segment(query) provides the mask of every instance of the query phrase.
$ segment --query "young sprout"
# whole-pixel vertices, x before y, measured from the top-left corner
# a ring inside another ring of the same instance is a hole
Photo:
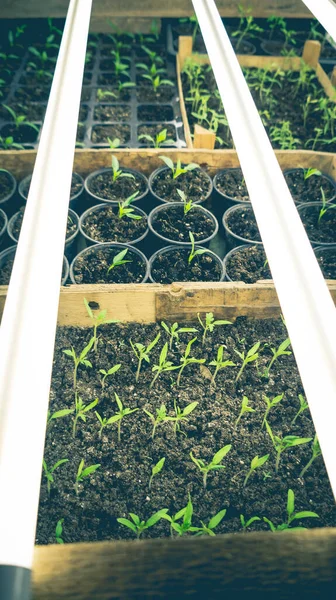
[[[188,214],[189,210],[190,211],[194,204],[192,199],[187,199],[187,197],[185,193],[181,190],[177,189],[177,193],[178,193],[184,205],[184,215]]]
[[[154,438],[157,426],[161,423],[171,421],[172,417],[167,416],[167,411],[166,407],[163,403],[158,410],[157,408],[156,411],[156,416],[152,413],[149,411],[145,409],[142,410],[149,416],[153,423],[152,438]]]
[[[62,409],[60,410],[55,412],[51,414],[50,410],[49,412],[48,410],[47,421],[47,428],[50,426],[52,421],[66,416],[73,413],[74,411],[74,409]]]
[[[177,532],[178,536],[182,536],[185,532],[191,531],[193,511],[193,507],[190,495],[189,493],[188,505],[179,511],[172,517],[167,514],[163,517],[170,522],[171,535],[173,538],[173,530]],[[183,518],[182,524],[176,522]]]
[[[158,69],[154,63],[149,67],[143,63],[141,63],[136,66],[147,70],[146,73],[141,74],[141,77],[150,81],[154,92],[156,94],[161,86],[168,85],[173,87],[174,83],[166,78],[161,79],[161,74],[165,74],[165,69],[159,68]]]
[[[315,436],[312,445],[312,456],[305,467],[304,467],[300,473],[299,477],[301,478],[306,472],[312,464],[316,458],[322,455],[321,449],[316,434]]]
[[[6,150],[13,148],[20,150],[24,150],[24,146],[15,142],[14,143],[14,138],[12,136],[8,136],[4,139],[1,135],[0,138],[0,147],[1,147]]]
[[[248,412],[255,412],[255,409],[254,409],[248,405],[249,401],[249,399],[245,396],[243,396],[243,398],[241,406],[241,410],[237,419],[235,423],[235,428],[237,427],[243,415]]]
[[[163,321],[161,321],[161,325],[166,332],[169,336],[170,339],[169,344],[169,349],[172,350],[172,346],[174,339],[178,344],[179,340],[179,334],[184,333],[197,333],[197,329],[193,328],[180,328],[177,322],[173,323],[170,327]]]
[[[93,326],[93,340],[94,338],[93,348],[94,352],[97,352],[98,339],[97,332],[98,327],[105,324],[118,323],[121,321],[113,319],[106,319],[106,315],[107,313],[106,309],[102,310],[95,316],[86,298],[84,298],[84,304]]]
[[[254,522],[257,521],[261,521],[261,520],[258,516],[254,516],[249,519],[246,522],[244,515],[240,514],[240,520],[244,533],[250,525]]]
[[[295,513],[295,498],[293,490],[288,489],[287,502],[287,522],[276,526],[267,518],[263,517],[264,522],[268,524],[271,531],[274,532],[279,531],[283,531],[289,529],[294,530],[298,530],[307,529],[304,527],[291,527],[291,524],[296,520],[308,518],[320,518],[315,512],[309,511],[303,511]]]
[[[195,163],[191,163],[183,167],[181,165],[181,160],[177,159],[176,168],[172,160],[168,157],[163,156],[159,156],[159,157],[166,165],[171,171],[172,173],[173,180],[177,179],[180,175],[187,173],[189,171],[200,168],[200,166],[199,165]]]
[[[55,530],[55,537],[56,543],[60,544],[64,544],[64,542],[62,538],[64,518],[58,520]]]
[[[230,444],[221,448],[213,457],[210,463],[206,464],[202,459],[198,459],[194,456],[192,452],[190,452],[190,456],[192,460],[196,465],[199,469],[203,475],[203,484],[205,489],[207,485],[207,481],[208,473],[213,470],[216,470],[225,468],[225,465],[220,464],[221,462],[231,449],[232,445]]]
[[[124,260],[124,258],[128,252],[128,249],[126,248],[114,256],[111,265],[108,267],[107,272],[108,273],[115,268],[124,264],[133,262],[131,261],[133,260]]]
[[[260,345],[260,341],[258,341],[248,350],[246,354],[244,353],[246,352],[240,352],[236,349],[234,350],[236,354],[240,357],[242,361],[242,365],[236,377],[236,382],[240,378],[243,372],[243,371],[247,365],[248,364],[257,360],[258,356],[258,352]]]
[[[167,514],[168,510],[167,508],[160,510],[152,515],[147,521],[141,521],[137,515],[133,513],[129,513],[130,517],[131,517],[132,521],[125,518],[117,518],[118,523],[127,527],[133,531],[136,535],[137,539],[139,539],[143,532],[153,526]]]
[[[47,480],[47,488],[48,494],[50,497],[51,485],[53,482],[54,484],[54,474],[53,476],[54,471],[58,468],[63,464],[69,462],[68,459],[62,459],[58,461],[50,468],[47,465],[46,461],[43,458],[43,468],[45,476]]]
[[[263,395],[263,399],[266,404],[266,410],[262,424],[261,428],[263,428],[267,420],[270,410],[275,406],[280,403],[284,396],[284,393],[273,398],[273,400],[272,400],[265,395]]]
[[[123,202],[119,202],[118,205],[118,216],[121,220],[124,217],[130,218],[134,220],[141,220],[142,216],[134,214],[134,209],[130,207],[131,203],[138,196],[139,192],[137,191],[125,200]]]
[[[174,422],[173,429],[176,438],[177,435],[177,431],[184,434],[181,430],[181,423],[184,421],[188,421],[188,417],[194,410],[198,404],[198,402],[193,402],[189,404],[182,410],[176,405],[176,401],[174,399],[174,404],[175,416],[168,419]]]
[[[223,509],[217,513],[214,517],[212,517],[207,525],[201,520],[202,527],[191,527],[189,531],[196,532],[195,537],[203,535],[215,536],[216,535],[213,530],[217,527],[226,515],[227,509]]]
[[[323,173],[319,170],[315,168],[306,168],[308,169],[304,169],[303,173],[304,177],[304,181],[305,180],[309,179],[312,175],[321,176],[322,174]]]
[[[79,464],[76,477],[75,485],[74,485],[77,496],[79,492],[79,489],[78,487],[80,482],[81,482],[95,472],[101,465],[102,464],[97,464],[89,466],[85,468],[84,467],[84,459],[82,459]]]
[[[106,378],[117,372],[120,369],[121,365],[122,364],[118,364],[112,367],[107,371],[103,369],[100,369],[99,372],[100,373],[103,375],[101,382],[102,388],[106,387],[105,386],[105,384]]]
[[[156,373],[152,381],[151,380],[150,388],[152,388],[159,375],[164,372],[175,370],[181,368],[178,366],[173,366],[172,362],[167,360],[168,350],[168,343],[165,343],[161,351],[159,358],[159,364],[153,366],[151,371]]]
[[[152,467],[152,471],[151,476],[149,480],[149,489],[151,489],[151,487],[152,481],[155,476],[156,475],[160,473],[163,468],[165,461],[165,457],[161,459]]]
[[[117,95],[114,93],[110,91],[99,88],[98,90],[97,88],[97,93],[96,93],[98,101],[103,101],[105,98],[111,96],[109,97],[117,98]]]
[[[100,424],[99,437],[100,439],[104,428],[116,422],[120,422],[120,418],[119,414],[113,416],[109,418],[103,417],[96,411],[95,410],[95,414]]]
[[[189,232],[189,236],[191,243],[191,249],[190,253],[188,257],[188,262],[189,264],[194,260],[196,256],[201,255],[207,252],[207,249],[200,248],[196,250],[195,249],[195,242],[193,233],[190,230]]]
[[[128,178],[135,179],[134,175],[130,173],[126,173],[121,170],[120,167],[119,162],[115,155],[112,155],[112,184],[120,178]]]
[[[308,404],[302,394],[299,394],[298,396],[300,404],[300,408],[291,422],[292,425],[294,425],[296,421],[300,414],[302,414],[305,410],[309,408]]]
[[[14,122],[16,129],[18,129],[23,125],[24,125],[33,129],[38,132],[39,128],[34,124],[28,121],[27,122],[27,117],[24,115],[17,115],[14,110],[10,107],[4,104],[2,106],[8,111],[12,118]]]
[[[215,383],[215,379],[217,375],[218,372],[223,369],[230,366],[235,366],[235,362],[234,364],[231,360],[224,360],[223,362],[223,354],[225,346],[221,345],[218,349],[217,354],[217,358],[213,360],[209,363],[209,366],[215,366],[215,370],[211,380],[211,385],[216,385]]]
[[[205,359],[198,359],[193,357],[189,357],[191,351],[191,347],[193,343],[197,340],[197,337],[194,338],[188,342],[184,355],[180,358],[181,366],[179,367],[179,371],[177,379],[177,386],[181,385],[180,384],[181,376],[184,369],[190,364],[203,364],[205,361]]]
[[[75,396],[75,417],[73,423],[73,437],[74,439],[76,435],[76,431],[77,423],[79,418],[84,422],[86,422],[86,413],[87,413],[95,407],[98,403],[98,399],[96,399],[88,405],[84,405],[84,404],[81,398],[77,396],[77,393]]]
[[[110,149],[117,149],[120,145],[120,140],[119,138],[115,138],[112,140],[111,138],[107,137],[107,141]]]
[[[139,379],[142,362],[144,359],[147,363],[151,363],[150,362],[149,354],[155,346],[159,340],[161,335],[159,332],[156,337],[147,347],[140,343],[135,343],[134,345],[131,339],[130,342],[132,348],[135,355],[138,360],[138,365],[136,375],[136,383]]]
[[[278,471],[280,462],[281,454],[286,450],[290,448],[308,443],[313,439],[311,438],[301,438],[298,436],[288,435],[290,436],[281,437],[274,435],[267,421],[266,422],[266,428],[269,435],[272,441],[274,448],[276,452],[276,459],[275,468],[277,473]]]
[[[291,355],[293,353],[287,349],[291,342],[289,338],[287,338],[279,345],[278,349],[274,348],[271,348],[271,349],[273,356],[269,364],[266,368],[264,373],[264,377],[269,377],[269,373],[272,366],[275,361],[281,356],[287,355]]]
[[[82,365],[86,367],[92,368],[92,364],[86,357],[94,345],[95,340],[92,336],[89,342],[82,351],[78,357],[73,347],[69,350],[70,349],[63,350],[63,353],[67,355],[72,357],[74,362],[73,385],[76,397],[77,379],[77,373],[79,365]]]
[[[318,225],[319,225],[322,218],[330,209],[335,208],[336,208],[336,204],[328,204],[326,200],[325,194],[323,189],[321,186],[320,191],[321,189],[322,203],[322,207],[319,213],[318,220]]]
[[[200,317],[200,313],[197,313],[198,320],[203,330],[202,342],[203,346],[206,340],[207,332],[211,333],[213,332],[215,327],[223,325],[232,324],[232,322],[224,320],[215,320],[212,312],[208,313],[207,312],[205,316],[205,320],[204,324],[202,320]]]
[[[139,141],[143,139],[149,142],[155,148],[160,148],[161,146],[174,144],[174,140],[169,138],[167,138],[167,129],[163,129],[155,135],[155,138],[148,134],[141,134],[137,137]]]
[[[269,457],[269,454],[259,458],[258,455],[253,458],[250,465],[250,469],[246,476],[244,480],[243,487],[245,487],[250,477],[254,471],[264,465],[267,461]]]
[[[122,402],[117,394],[114,392],[115,397],[119,410],[120,411],[116,413],[114,421],[118,423],[118,440],[120,443],[121,439],[121,425],[122,419],[126,416],[131,414],[139,410],[138,408],[131,409],[129,408],[124,408]]]

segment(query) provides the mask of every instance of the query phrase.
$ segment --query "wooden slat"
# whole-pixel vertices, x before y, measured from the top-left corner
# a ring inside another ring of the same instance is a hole
[[[191,136],[190,128],[185,105],[181,73],[180,60],[179,53],[176,56],[176,68],[178,88],[180,107],[184,132],[186,143],[188,148],[192,148],[193,144]]]
[[[194,136],[193,145],[194,149],[215,149],[216,135],[212,130],[208,130],[201,126],[196,124],[194,128]]]

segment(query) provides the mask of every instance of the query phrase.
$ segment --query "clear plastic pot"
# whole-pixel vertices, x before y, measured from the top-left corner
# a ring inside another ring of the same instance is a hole
[[[238,246],[242,244],[255,244],[262,245],[262,241],[245,238],[235,233],[229,228],[228,221],[229,216],[235,211],[237,212],[244,211],[251,211],[252,215],[254,215],[253,210],[251,205],[247,203],[241,203],[226,210],[223,216],[222,221],[224,229],[227,242],[229,249]]]
[[[17,245],[13,245],[6,249],[0,253],[0,272],[7,260],[14,258],[16,253]],[[63,258],[63,264],[61,284],[62,286],[65,285],[67,280],[69,276],[69,263],[65,255]]]
[[[156,260],[158,256],[167,253],[171,253],[176,252],[179,248],[185,250],[186,248],[185,246],[177,245],[170,245],[156,251],[149,259],[149,278],[152,283],[157,283],[154,278],[152,274],[152,270]],[[207,253],[211,255],[215,260],[220,267],[221,273],[220,278],[216,281],[223,281],[225,274],[224,270],[223,261],[213,252],[207,249]],[[202,246],[195,245],[195,249],[201,249]]]

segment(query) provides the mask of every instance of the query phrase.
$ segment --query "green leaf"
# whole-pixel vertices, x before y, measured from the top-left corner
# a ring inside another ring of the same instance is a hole
[[[50,419],[48,420],[57,419],[66,416],[73,413],[74,411],[74,409],[62,409],[58,411],[57,411],[51,415]]]
[[[114,392],[115,398],[116,401],[119,409],[121,411],[123,410],[123,406],[121,401],[117,393]]]
[[[122,419],[122,415],[120,414],[116,414],[118,415],[114,415],[107,420],[107,424],[111,424],[118,421]]]
[[[125,518],[117,518],[117,522],[131,529],[133,532],[137,533],[137,529],[135,525],[132,522]]]
[[[159,363],[161,366],[165,363],[168,352],[168,343],[165,343],[165,344],[162,349],[160,355],[159,359]]]
[[[317,513],[309,511],[302,511],[297,513],[296,513],[293,520],[301,519],[306,518],[319,518],[319,516]]]
[[[84,414],[85,413],[89,411],[93,408],[98,404],[98,399],[95,399],[93,402],[86,406],[85,407],[83,410]]]
[[[74,350],[72,349],[73,350],[65,349],[67,350],[63,350],[63,353],[69,356],[73,357],[74,355]]]
[[[53,472],[60,466],[65,463],[69,462],[69,460],[67,459],[62,459],[58,461],[53,465],[52,469],[51,467],[51,472]]]
[[[119,171],[119,162],[115,155],[112,155],[112,169],[114,173]]]
[[[165,163],[167,167],[173,171],[174,171],[174,164],[172,160],[168,157],[163,156],[159,156],[160,159]]]
[[[132,519],[137,526],[139,526],[141,522],[140,518],[134,513],[129,513]]]
[[[196,401],[191,403],[184,408],[183,413],[184,416],[188,415],[195,409],[198,404],[198,402]]]
[[[293,490],[289,489],[288,490],[287,508],[287,512],[289,516],[294,512],[294,507],[295,499]]]
[[[87,355],[93,346],[96,338],[92,337],[91,338],[87,345],[82,351],[79,358],[81,359],[79,360],[83,360]]]
[[[228,453],[231,449],[232,445],[230,444],[221,448],[214,456],[211,462],[211,464],[218,465],[221,461]]]
[[[81,475],[84,465],[84,459],[82,459],[79,464],[78,471],[77,470],[77,475],[76,479],[78,480]]]
[[[158,333],[154,340],[147,346],[147,353],[151,351],[160,339],[161,335],[162,334]]]
[[[251,358],[254,354],[255,356],[256,351],[259,349],[260,345],[260,341],[257,341],[247,353],[246,357],[249,358]]]
[[[213,529],[219,525],[219,524],[225,516],[227,509],[223,509],[222,511],[218,512],[215,516],[211,518],[208,524],[208,528],[211,529]]]
[[[157,474],[161,471],[163,467],[165,462],[165,458],[161,458],[152,469],[152,474],[153,476]]]
[[[186,171],[190,171],[195,169],[199,169],[200,167],[200,165],[196,163],[190,163],[184,167],[185,172]]]
[[[162,509],[153,514],[146,522],[146,528],[148,528],[152,526],[158,522],[163,516],[164,515],[168,512],[168,508],[164,508],[166,509]]]
[[[81,478],[83,478],[87,477],[91,474],[95,472],[101,465],[102,464],[97,464],[86,467],[81,474]]]

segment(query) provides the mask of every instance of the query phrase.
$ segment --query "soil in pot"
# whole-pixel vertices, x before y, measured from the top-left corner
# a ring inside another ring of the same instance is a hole
[[[189,264],[188,259],[190,253],[190,249],[176,247],[172,247],[172,251],[166,252],[159,250],[151,264],[151,277],[157,283],[167,284],[178,281],[182,282],[185,281],[220,281],[222,274],[222,269],[215,254],[208,252],[196,256]]]
[[[0,267],[0,285],[9,285],[11,275],[13,267],[15,256],[15,252],[11,253],[8,253],[4,262]],[[62,277],[62,281],[65,276],[68,268],[69,268],[67,262],[63,259]]]
[[[83,181],[81,177],[77,173],[73,172],[72,175],[70,194],[70,200],[76,196],[83,188]],[[23,197],[27,199],[30,187],[31,179],[31,175],[30,178],[26,177],[20,184],[20,193]]]
[[[295,435],[312,439],[315,433],[309,410],[305,410],[292,424],[300,405],[298,397],[303,391],[293,354],[275,360],[268,379],[261,377],[253,363],[247,366],[238,382],[239,359],[235,351],[246,352],[260,340],[259,370],[263,371],[272,359],[271,348],[278,348],[288,335],[280,319],[249,320],[239,317],[233,325],[218,326],[201,344],[202,331],[199,323],[179,323],[180,327],[196,327],[197,333],[182,333],[166,358],[178,366],[190,339],[197,337],[190,356],[205,360],[205,365],[188,365],[182,374],[180,387],[176,387],[177,371],[162,373],[150,390],[153,377],[152,366],[158,363],[161,350],[168,338],[160,325],[135,323],[100,326],[97,351],[88,354],[93,368],[78,367],[78,394],[86,405],[98,398],[98,405],[86,414],[86,422],[78,421],[76,437],[72,437],[73,415],[53,420],[47,430],[44,459],[49,468],[62,458],[70,461],[57,469],[48,495],[45,477],[42,473],[36,542],[40,544],[55,543],[55,528],[59,519],[64,518],[62,539],[65,543],[135,538],[134,532],[118,523],[117,518],[128,518],[131,511],[145,521],[157,511],[167,507],[169,515],[174,515],[187,505],[189,492],[193,505],[192,525],[199,527],[225,508],[226,514],[214,532],[218,534],[242,531],[239,515],[260,517],[247,530],[246,535],[254,531],[269,531],[264,515],[277,526],[287,521],[286,507],[288,488],[295,492],[295,511],[315,511],[320,517],[295,521],[291,526],[318,527],[336,526],[336,508],[322,457],[318,457],[302,478],[299,474],[311,457],[311,442],[282,452],[278,473],[275,469],[275,452],[269,436],[262,424],[266,407],[263,397],[273,398],[284,393],[282,401],[270,411],[268,421],[273,433],[280,436]],[[73,368],[72,359],[63,352],[73,346],[78,356],[92,336],[92,328],[62,327],[57,330],[49,409],[51,413],[67,408],[74,409]],[[153,423],[143,409],[155,415],[157,408],[164,404],[170,417],[174,417],[174,403],[183,410],[192,402],[199,402],[175,436],[172,422],[161,422],[152,438]],[[118,411],[114,393],[118,394],[125,408],[140,409],[122,419],[120,443],[117,434],[117,424],[106,427],[99,438],[100,425],[94,410],[107,419]],[[134,382],[137,362],[128,340],[147,345],[159,334],[161,338],[150,354],[151,364],[143,362],[138,383]],[[201,474],[189,454],[210,464],[215,452],[227,445],[232,447],[220,463],[226,468],[210,471],[204,488]],[[224,368],[218,373],[215,387],[209,383],[215,367],[208,365],[215,358],[220,344],[225,346],[225,356],[238,366]],[[143,538],[170,537],[170,523],[163,519],[143,533]],[[99,469],[80,483],[76,494],[74,485],[79,463],[83,458],[86,466],[99,464]],[[269,455],[267,462],[253,473],[244,488],[245,480],[252,458]],[[103,389],[99,369],[106,369],[121,363],[119,371],[107,378]],[[244,394],[255,412],[246,413],[236,425]],[[165,462],[161,472],[149,483],[152,468],[164,456]]]
[[[48,101],[47,100],[50,92],[50,88],[45,86],[39,86],[31,87],[27,86],[25,87],[21,87],[16,90],[14,94],[14,97],[21,101],[42,102]]]
[[[13,219],[11,226],[11,232],[13,236],[18,241],[22,225],[25,210],[25,206],[22,206]],[[75,222],[72,217],[70,213],[67,220],[66,237],[66,241],[75,233],[78,226],[76,222]]]
[[[316,257],[325,279],[336,279],[336,248],[325,248],[321,249],[317,248],[316,247],[315,252]]]
[[[107,105],[101,104],[96,106],[94,110],[94,120],[103,122],[108,121],[118,122],[121,121],[129,121],[131,117],[131,107],[126,105]]]
[[[13,182],[12,178],[6,170],[4,170],[0,169],[0,203],[6,198],[13,192]]]
[[[144,124],[139,126],[137,132],[138,130],[138,139],[140,135],[149,135],[155,140],[156,135],[158,135],[161,131],[165,129],[167,130],[166,141],[164,147],[171,145],[176,142],[176,129],[174,125],[163,123],[159,123],[157,124],[148,124],[150,125]],[[154,145],[147,140],[142,139],[138,141],[143,146]],[[169,143],[171,140],[172,144]]]
[[[226,169],[218,173],[216,177],[216,189],[228,197],[232,198],[238,202],[250,201],[249,195],[246,186],[243,174],[240,168],[234,169]]]
[[[298,168],[290,171],[284,174],[287,183],[292,196],[296,203],[315,202],[321,202],[322,198],[321,187],[325,195],[325,200],[328,202],[334,199],[336,195],[336,186],[326,177],[322,175],[318,175],[314,174],[305,179],[304,177],[305,169]]]
[[[172,171],[167,168],[163,168],[162,170],[158,171],[152,180],[151,185],[153,192],[160,198],[167,202],[182,202],[177,190],[181,190],[186,194],[187,198],[192,200],[194,202],[203,202],[208,196],[211,189],[211,182],[206,172],[201,169],[194,169],[180,175],[175,179],[173,179]]]
[[[254,241],[261,241],[259,230],[257,224],[252,207],[250,205],[245,207],[239,207],[239,209],[231,211],[227,215],[225,221],[228,228],[235,234],[247,240]]]
[[[41,103],[32,103],[28,102],[24,104],[16,102],[10,102],[9,106],[11,107],[16,114],[21,115],[25,115],[28,121],[40,121],[43,119],[46,108],[46,105]],[[9,114],[5,108],[0,106],[0,117],[4,119],[4,120],[8,120]]]
[[[147,218],[134,206],[134,215],[140,216],[139,220],[125,217],[121,218],[118,215],[119,208],[108,204],[97,210],[93,210],[81,221],[81,229],[87,236],[99,243],[116,242],[125,243],[129,243],[143,236],[147,229]]]
[[[103,87],[97,88],[96,93],[95,101],[101,103],[120,101],[126,102],[130,100],[130,89],[125,87],[122,91],[112,86]],[[115,96],[111,96],[107,93],[113,93]]]
[[[169,102],[173,97],[176,91],[174,86],[164,85],[160,86],[156,91],[151,87],[147,85],[140,85],[136,87],[137,100],[140,102],[158,102],[162,103]]]
[[[233,252],[229,253],[225,261],[226,274],[229,279],[233,281],[240,281],[251,284],[257,282],[258,280],[271,279],[272,277],[267,261],[266,255],[262,247],[255,245],[246,245],[240,247]]]
[[[119,202],[125,200],[138,191],[138,196],[140,196],[146,192],[146,181],[141,174],[135,171],[131,171],[134,178],[124,177],[119,177],[116,181],[112,182],[112,170],[107,169],[102,172],[99,172],[87,181],[86,185],[89,191],[90,192],[103,200],[108,200],[114,202]],[[120,167],[124,173],[129,173],[128,169],[123,169],[121,165]]]
[[[154,230],[160,235],[164,237],[169,241],[176,242],[190,243],[189,231],[193,233],[195,242],[201,242],[201,240],[205,240],[211,236],[215,230],[215,223],[209,212],[200,207],[195,206],[190,209],[187,214],[184,214],[184,205],[180,204],[165,205],[152,213],[152,218],[151,222]]]
[[[171,106],[148,106],[144,105],[138,107],[137,112],[137,116],[139,121],[172,121],[174,118],[174,114],[173,110]]]
[[[98,144],[108,144],[108,138],[112,139],[118,138],[121,145],[125,145],[130,139],[130,126],[122,124],[115,124],[111,125],[94,126],[92,129],[91,138],[91,142]]]
[[[336,208],[329,208],[319,221],[320,212],[323,207],[322,203],[315,203],[315,205],[309,205],[300,207],[299,212],[302,221],[310,241],[323,244],[327,243],[332,244],[336,243]]]
[[[38,134],[38,130],[35,129],[27,125],[21,125],[17,127],[14,125],[8,124],[1,127],[0,135],[5,138],[8,137],[12,137],[16,143],[33,143],[37,140]],[[38,125],[35,126],[39,129]]]
[[[141,283],[146,275],[146,264],[142,258],[130,248],[124,258],[124,260],[131,261],[116,267],[108,271],[109,268],[113,262],[114,257],[124,249],[120,246],[112,247],[101,247],[93,246],[88,249],[76,257],[72,264],[73,274],[76,283],[78,284],[137,283]]]

